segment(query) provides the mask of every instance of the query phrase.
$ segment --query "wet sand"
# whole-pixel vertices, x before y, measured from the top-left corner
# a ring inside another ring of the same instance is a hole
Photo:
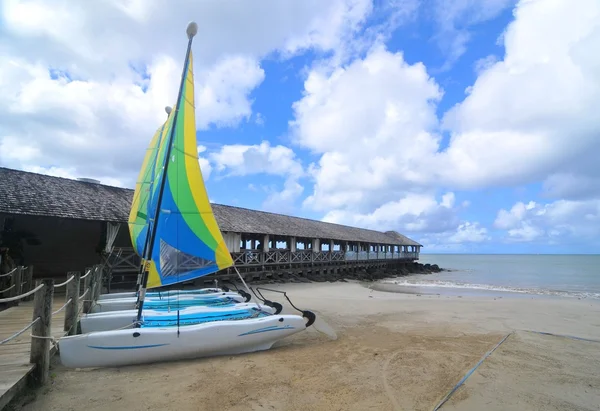
[[[482,357],[510,332],[515,332],[476,370],[440,410],[600,410],[600,344],[532,333],[524,330],[542,331],[600,340],[600,301],[562,298],[457,295],[418,294],[378,291],[356,282],[269,285],[269,288],[285,289],[297,306],[312,309],[336,331],[335,341],[313,328],[281,341],[270,351],[243,355],[108,369],[73,370],[63,368],[58,361],[52,368],[52,384],[23,399],[23,410],[33,411],[68,410],[217,410],[431,410]],[[286,312],[295,312],[286,304]]]

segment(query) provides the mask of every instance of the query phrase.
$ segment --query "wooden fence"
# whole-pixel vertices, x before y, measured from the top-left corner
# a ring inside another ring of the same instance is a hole
[[[44,279],[33,281],[33,267],[18,267],[8,273],[0,274],[0,288],[0,309],[4,308],[8,314],[4,317],[12,321],[0,325],[4,334],[8,329],[11,335],[0,341],[0,379],[0,410],[10,401],[19,390],[19,385],[25,385],[28,376],[34,386],[44,385],[49,377],[50,358],[56,350],[55,339],[67,335],[77,334],[80,313],[89,313],[93,301],[97,299],[101,291],[102,278],[105,270],[102,264],[86,268],[84,276],[79,272],[68,272],[66,281],[56,284],[54,279]],[[24,342],[16,339],[30,329],[29,367],[22,367],[22,376],[12,367],[6,367],[7,364],[16,365],[20,358],[11,358],[14,351],[7,348],[18,344],[21,348]],[[65,289],[65,303],[53,311],[55,291]],[[63,325],[52,323],[53,318],[64,311]],[[20,318],[24,318],[23,323],[17,326],[23,327],[15,332],[14,329]],[[31,312],[31,321],[26,325],[27,312]],[[8,350],[2,351],[5,346]]]

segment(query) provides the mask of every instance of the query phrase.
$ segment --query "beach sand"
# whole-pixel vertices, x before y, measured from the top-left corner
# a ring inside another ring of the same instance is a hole
[[[312,309],[336,331],[338,339],[334,340],[312,328],[279,342],[272,350],[253,354],[109,369],[72,370],[63,368],[58,361],[51,370],[52,383],[22,399],[26,411],[76,410],[272,410],[431,410],[485,354],[509,333],[514,332],[475,371],[440,409],[445,410],[600,410],[600,344],[532,333],[523,330],[533,330],[600,340],[600,304],[599,300],[498,295],[424,295],[378,291],[358,282],[283,284],[267,286],[286,290],[297,306]],[[277,294],[272,299],[283,302]],[[286,312],[293,312],[286,302]]]

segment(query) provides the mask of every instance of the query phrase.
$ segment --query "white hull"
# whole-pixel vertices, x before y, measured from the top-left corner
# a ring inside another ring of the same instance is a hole
[[[144,306],[149,309],[164,308],[170,308],[174,310],[184,308],[188,306],[204,306],[216,303],[223,303],[233,299],[232,304],[245,302],[245,298],[239,294],[234,292],[222,292],[220,293],[214,293],[199,295],[181,295],[162,298],[156,297],[146,297]],[[136,309],[137,297],[127,297],[125,298],[109,299],[97,301],[91,308],[92,313],[126,310]]]
[[[81,317],[80,322],[82,334],[93,332],[105,331],[121,329],[133,325],[137,317],[137,310],[123,310],[116,311],[86,314]],[[229,315],[240,316],[253,309],[259,309],[258,305],[254,303],[242,303],[226,307],[221,307],[199,306],[189,307],[179,310],[179,317],[181,322],[192,321],[199,323],[215,320],[215,317]],[[149,322],[164,321],[169,321],[173,322],[177,320],[177,311],[166,311],[148,310],[144,309],[142,312],[142,321],[148,319]],[[260,306],[261,311],[271,314],[275,314],[275,309],[265,305]]]
[[[146,297],[174,296],[175,295],[202,295],[211,293],[215,293],[224,292],[221,288],[203,288],[202,289],[182,290],[170,290],[162,292],[155,291],[151,291],[146,292]],[[122,292],[120,293],[101,294],[98,298],[98,300],[114,299],[125,298],[137,297],[137,292]]]
[[[120,366],[223,355],[231,355],[269,349],[276,341],[305,329],[305,318],[295,315],[274,315],[266,317],[246,320],[222,321],[179,327],[179,334],[177,327],[154,328],[142,328],[101,332],[63,337],[58,342],[61,361],[64,366],[75,368]]]

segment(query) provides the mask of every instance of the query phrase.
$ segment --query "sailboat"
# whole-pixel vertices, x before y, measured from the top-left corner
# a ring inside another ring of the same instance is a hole
[[[160,176],[156,169],[159,143],[164,141],[171,128],[173,119],[171,115],[172,111],[171,107],[166,107],[168,118],[155,132],[146,151],[135,189],[128,222],[130,237],[135,252],[143,258],[147,248],[149,233],[149,200],[155,192],[154,179]],[[202,306],[229,305],[250,300],[250,295],[234,293],[218,288],[206,288],[198,290],[171,290],[166,292],[154,291],[146,294],[146,308],[157,309],[169,309],[181,296],[183,301],[177,306]],[[138,305],[139,289],[143,272],[143,264],[141,265],[135,292],[108,294],[101,295],[91,308],[91,313],[104,313],[132,309],[136,309]],[[95,315],[94,320],[100,317]]]
[[[251,317],[259,311],[277,315],[282,309],[281,304],[265,300],[266,304],[262,307],[254,303],[247,303],[251,298],[250,294],[237,289],[237,293],[230,293],[227,287],[219,288],[215,288],[145,292],[144,310],[142,318],[145,324],[176,325],[178,321],[188,323],[199,323],[222,319],[239,319]],[[93,305],[90,313],[81,315],[80,324],[82,333],[112,330],[131,327],[137,322],[137,305],[142,275],[139,275],[136,287],[138,291],[126,293],[104,294]],[[134,193],[129,219],[129,232],[135,252],[142,257],[148,236],[148,199],[152,186],[154,174],[150,171],[155,169],[155,165],[158,143],[162,138],[165,131],[165,122],[155,133],[146,152]],[[170,107],[166,107],[167,116],[173,111]],[[174,314],[171,309],[180,309]],[[246,302],[241,302],[243,297]]]
[[[187,26],[188,44],[177,102],[164,127],[168,130],[160,137],[156,162],[158,166],[151,171],[156,174],[148,198],[148,214],[153,217],[148,226],[149,233],[144,251],[143,270],[135,328],[95,332],[63,337],[57,341],[63,366],[77,368],[118,366],[219,355],[230,355],[270,349],[276,341],[304,330],[314,323],[316,316],[309,310],[300,311],[302,315],[272,314],[258,309],[250,318],[238,319],[222,318],[200,323],[182,321],[181,310],[177,309],[176,325],[143,321],[146,290],[192,280],[234,265],[214,215],[204,186],[197,155],[194,98],[194,84],[191,45],[199,27],[193,21]]]

